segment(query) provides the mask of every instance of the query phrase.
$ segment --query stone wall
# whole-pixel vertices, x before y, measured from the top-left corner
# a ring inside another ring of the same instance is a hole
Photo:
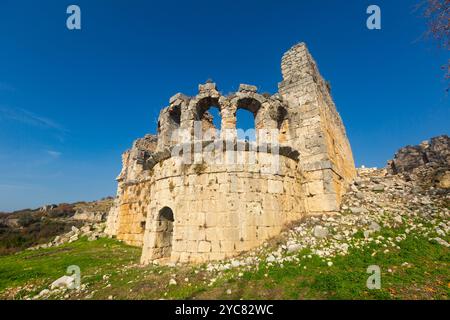
[[[330,88],[320,74],[316,63],[310,54],[305,44],[301,43],[290,49],[282,58],[282,68],[283,80],[279,85],[279,92],[287,104],[289,135],[288,143],[301,153],[301,163],[305,176],[305,190],[307,194],[307,209],[311,214],[338,210],[341,198],[345,191],[346,186],[356,175],[355,167],[351,149],[342,120],[338,113],[330,94]]]
[[[279,85],[279,94],[258,94],[258,87],[241,83],[238,92],[224,96],[213,82],[199,85],[198,94],[192,97],[179,93],[170,98],[168,106],[161,110],[158,122],[158,135],[136,140],[132,149],[123,154],[123,169],[118,178],[118,194],[107,223],[107,233],[130,244],[143,246],[142,259],[143,264],[158,259],[185,262],[201,262],[229,257],[252,248],[280,232],[283,226],[308,214],[319,214],[338,211],[342,196],[348,184],[356,175],[351,149],[342,121],[331,98],[328,84],[323,80],[313,59],[303,43],[291,48],[282,58],[283,81]],[[222,163],[182,162],[198,146],[218,145],[220,151],[232,156],[257,157],[257,162]],[[257,140],[251,143],[238,141],[235,115],[240,108],[253,113]],[[208,111],[213,107],[218,109],[221,117],[220,135]],[[276,171],[266,169],[275,163],[279,164]]]
[[[170,260],[174,262],[201,262],[221,259],[232,256],[260,245],[263,241],[278,234],[286,223],[300,219],[305,213],[301,180],[302,180],[297,161],[283,156],[280,157],[280,171],[276,174],[264,173],[263,167],[275,160],[271,154],[260,154],[261,160],[252,165],[232,166],[196,164],[180,166],[174,158],[168,159],[156,166],[152,177],[150,203],[142,257],[142,263],[165,257],[161,249],[166,245],[161,233],[165,231],[166,225],[162,226],[158,217],[161,208],[170,208],[174,214],[173,239]]]
[[[123,191],[118,209],[119,222],[117,226],[117,230],[116,234],[118,239],[120,239],[131,245],[141,246],[143,243],[143,235],[145,228],[145,223],[148,210],[148,205],[151,198],[150,185],[148,181],[144,181],[139,183],[128,184],[123,187]]]
[[[138,139],[134,142],[132,148],[123,153],[122,158],[122,170],[117,178],[118,184],[117,195],[113,205],[110,209],[105,229],[105,233],[124,241],[131,245],[141,246],[145,224],[144,226],[149,200],[149,193],[148,183],[145,183],[151,173],[148,171],[144,170],[144,159],[151,153],[156,152],[157,142],[157,137],[153,135],[146,135],[144,138]]]

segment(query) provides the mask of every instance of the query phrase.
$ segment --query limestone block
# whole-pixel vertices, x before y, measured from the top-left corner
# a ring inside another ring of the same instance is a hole
[[[336,200],[338,195],[334,194],[317,194],[317,195],[310,197],[307,198],[307,206],[308,212],[312,213],[316,212],[335,212],[339,210],[339,208],[338,204]]]
[[[199,234],[198,225],[191,225],[186,227],[186,239],[189,240],[194,241],[198,240],[199,236]]]
[[[238,249],[238,251],[248,251],[257,246],[261,243],[260,242],[253,240],[251,241],[243,241],[239,242]]]
[[[221,250],[220,241],[218,240],[212,240],[210,241],[211,245],[211,253],[219,253]]]
[[[317,180],[305,184],[305,189],[308,195],[312,195],[323,194],[324,192],[324,184],[323,180]]]
[[[188,249],[188,241],[184,240],[185,239],[181,239],[179,240],[175,240],[173,244],[173,251],[181,252],[189,250]]]
[[[253,92],[253,93],[257,92],[257,87],[252,85],[244,84],[240,84],[239,88],[239,92]]]
[[[235,227],[239,225],[239,215],[238,211],[227,211],[229,212],[225,212],[221,215],[222,221],[223,222],[219,224],[220,226],[225,227],[229,226],[231,227]]]
[[[224,240],[222,241],[220,241],[221,252],[227,253],[232,252],[235,250],[235,243],[234,241]]]
[[[182,263],[188,263],[190,259],[190,253],[188,252],[180,252],[179,258],[179,262]]]
[[[262,204],[263,203],[254,201],[255,202],[247,202],[246,205],[246,213],[245,211],[246,216],[250,216],[259,215],[263,212],[262,205]]]
[[[283,186],[283,182],[281,181],[272,180],[268,180],[268,192],[271,193],[275,193],[279,194],[283,193],[284,189]]]
[[[274,197],[268,195],[264,195],[262,198],[262,207],[264,211],[275,211],[280,210],[281,205],[276,201]]]
[[[180,260],[181,252],[173,251],[172,249],[170,256],[170,260],[172,263],[176,263]]]
[[[210,252],[211,250],[211,243],[208,241],[200,241],[198,245],[198,252]]]
[[[223,232],[225,239],[231,240],[234,241],[239,240],[239,229],[236,224],[234,227],[229,227],[223,228]]]
[[[194,240],[190,240],[188,241],[187,242],[187,249],[186,247],[187,252],[197,252],[198,248],[198,241]]]
[[[243,226],[241,229],[242,238],[246,241],[253,241],[257,240],[256,236],[257,232],[257,227],[253,225],[245,225],[247,226]]]
[[[214,241],[219,240],[217,230],[217,228],[213,228],[209,227],[205,229],[205,236],[207,241]]]
[[[261,222],[260,222],[262,226],[270,226],[277,225],[279,222],[276,215],[275,211],[266,210],[261,216]]]
[[[207,212],[205,215],[205,223],[207,227],[214,227],[218,225],[219,215],[223,214],[222,213],[214,212]]]
[[[211,252],[209,256],[210,260],[214,260],[212,261],[218,260],[222,260],[226,258],[226,255],[224,253],[220,252]]]

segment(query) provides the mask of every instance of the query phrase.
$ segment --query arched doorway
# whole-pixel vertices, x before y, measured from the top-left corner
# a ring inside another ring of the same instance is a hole
[[[161,254],[161,258],[166,258],[170,257],[172,248],[173,228],[174,217],[172,209],[168,207],[164,207],[159,211],[157,220],[158,228],[156,243],[156,247],[160,249]]]

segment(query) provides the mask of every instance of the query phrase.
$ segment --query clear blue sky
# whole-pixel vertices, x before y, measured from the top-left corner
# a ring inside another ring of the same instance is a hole
[[[235,91],[240,83],[255,84],[264,92],[276,92],[281,77],[280,62],[282,54],[297,42],[305,41],[318,63],[323,76],[331,82],[333,95],[346,127],[357,165],[383,166],[398,148],[407,144],[415,144],[433,136],[449,133],[450,103],[445,94],[446,85],[440,68],[449,56],[447,52],[438,50],[434,42],[424,40],[425,22],[413,8],[419,0],[371,1],[357,0],[289,1],[178,1],[98,0],[48,1],[1,0],[0,9],[0,211],[39,206],[43,204],[95,199],[116,193],[115,179],[121,168],[121,153],[129,147],[134,139],[155,131],[157,117],[160,109],[168,104],[168,98],[179,91],[194,96],[198,84],[211,77],[224,93]],[[376,3],[382,8],[382,31],[369,31],[366,27],[366,7]],[[69,31],[66,27],[66,7],[71,4],[80,5],[82,12],[82,31]]]

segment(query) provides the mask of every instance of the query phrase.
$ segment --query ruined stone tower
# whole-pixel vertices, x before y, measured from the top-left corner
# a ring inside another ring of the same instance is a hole
[[[118,192],[116,202],[108,218],[107,232],[130,244],[142,247],[142,263],[163,259],[175,262],[201,262],[226,258],[254,248],[269,238],[277,235],[286,224],[307,215],[337,211],[346,186],[356,175],[351,149],[342,121],[332,100],[329,90],[305,44],[301,43],[290,49],[282,58],[283,81],[279,84],[279,92],[271,96],[258,93],[255,86],[241,84],[238,92],[227,96],[221,94],[214,83],[199,84],[199,93],[193,98],[179,93],[171,98],[168,106],[160,112],[157,136],[148,135],[133,144],[133,148],[123,154],[123,168],[118,178]],[[254,114],[256,141],[240,141],[236,133],[236,113],[237,109],[246,109]],[[218,108],[221,116],[221,131],[214,129],[208,110],[213,107]]]

